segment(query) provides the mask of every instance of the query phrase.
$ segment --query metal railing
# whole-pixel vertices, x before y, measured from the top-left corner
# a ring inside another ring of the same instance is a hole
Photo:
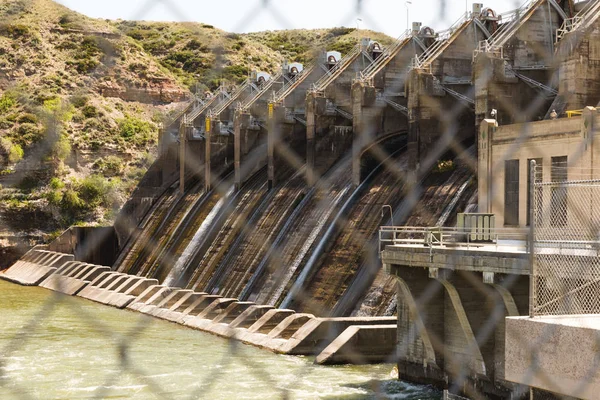
[[[408,116],[408,108],[386,97],[385,94],[381,93],[377,93],[377,100],[386,104],[390,105],[391,107],[407,116]]]
[[[505,13],[499,14],[498,18],[502,23],[496,31],[486,40],[480,41],[478,48],[474,50],[473,57],[475,59],[479,53],[495,53],[503,58],[503,47],[508,39],[513,36],[516,29],[525,21],[524,16],[528,14],[528,12],[544,0],[530,0],[517,9]]]
[[[512,251],[525,251],[527,247],[527,241],[528,229],[514,229],[502,228],[486,229],[447,227],[417,227],[405,226],[401,227],[393,226],[382,226],[379,231],[379,238],[380,250],[386,245],[418,246],[435,247],[457,247],[469,249],[486,247],[486,250],[493,247],[497,251],[503,248],[508,250],[510,247]]]
[[[600,0],[590,0],[588,4],[587,4],[572,18],[565,19],[561,27],[557,29],[556,40],[557,43],[567,34],[574,31],[587,28],[597,20],[600,15]]]
[[[324,90],[331,83],[338,78],[341,73],[345,71],[348,66],[362,53],[362,47],[360,43],[353,48],[351,52],[342,58],[337,64],[315,83],[311,87],[311,91],[316,92],[320,92]]]
[[[383,67],[388,64],[390,60],[396,56],[396,55],[412,37],[413,35],[411,30],[407,30],[399,37],[398,37],[392,45],[384,49],[384,50],[369,66],[359,73],[359,80],[366,81],[372,79],[376,74],[380,72]]]
[[[219,104],[213,109],[209,110],[211,117],[215,117],[220,115],[223,111],[239,98],[239,97],[250,85],[250,79],[248,78],[240,85],[236,89],[231,95],[228,99],[226,99]]]
[[[225,93],[223,88],[222,90],[222,87],[221,89],[205,102],[197,107],[194,108],[190,113],[185,116],[187,120],[192,122],[197,118],[211,106],[217,99],[221,95]]]
[[[247,110],[251,106],[262,96],[272,87],[274,83],[278,81],[282,78],[283,74],[284,73],[280,72],[267,81],[263,83],[259,88],[260,89],[242,103],[239,108],[242,110]]]
[[[272,100],[273,103],[278,103],[285,99],[286,97],[314,71],[316,64],[311,64],[306,67],[299,73],[294,76],[291,80],[284,84],[282,88],[273,95]]]
[[[415,56],[413,60],[412,68],[425,68],[445,49],[450,40],[463,26],[471,21],[472,17],[472,13],[466,11],[449,29],[439,32],[435,43],[419,56]]]

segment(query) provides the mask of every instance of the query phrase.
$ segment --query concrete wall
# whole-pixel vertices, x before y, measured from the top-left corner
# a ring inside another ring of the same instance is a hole
[[[557,59],[561,60],[559,68],[559,81],[558,88],[559,94],[552,108],[556,109],[557,113],[562,114],[568,110],[577,110],[589,106],[597,106],[600,101],[600,18],[597,18],[588,30],[580,30],[569,33],[559,42],[556,53]]]
[[[445,141],[461,142],[475,136],[475,118],[473,110],[468,104],[464,104],[449,95],[441,88],[439,83],[448,84],[453,81],[462,80],[470,81],[472,76],[472,59],[473,51],[481,40],[487,39],[485,35],[472,20],[460,27],[448,41],[443,50],[426,68],[411,70],[408,79],[409,134],[408,136],[409,166],[414,169],[434,148],[437,153],[432,156],[436,159],[446,151],[445,147],[440,145],[439,138],[446,137]],[[452,90],[473,98],[473,85],[467,84],[452,84]]]
[[[435,383],[441,387],[455,385],[468,393],[470,387],[476,387],[479,393],[508,398],[515,386],[505,378],[505,317],[522,315],[528,311],[529,282],[526,269],[510,267],[514,262],[526,263],[526,255],[522,253],[507,254],[499,253],[495,257],[478,257],[482,250],[457,250],[450,248],[434,252],[430,257],[437,261],[428,266],[425,258],[429,250],[423,247],[387,246],[381,256],[387,271],[398,279],[398,368],[400,378],[418,382]],[[412,258],[416,252],[422,255],[423,262]]]
[[[495,121],[489,120],[483,121],[479,135],[478,176],[479,212],[496,214],[496,227],[505,227],[504,213],[505,191],[505,160],[519,160],[519,227],[527,226],[528,168],[529,159],[542,158],[542,181],[550,181],[551,158],[557,156],[567,156],[569,165],[568,174],[574,177],[600,178],[600,172],[596,169],[592,170],[600,156],[600,146],[599,139],[595,133],[600,125],[600,118],[596,109],[587,108],[583,117],[579,117],[540,121],[526,124],[519,124],[495,127]]]
[[[353,109],[352,98],[352,83],[358,73],[369,65],[370,61],[361,53],[342,70],[334,81],[320,92],[308,92],[306,99],[306,119],[307,125],[306,129],[307,147],[307,180],[310,186],[335,163],[339,157],[351,148],[353,137],[353,121],[346,118],[335,112],[328,110],[328,103],[332,104],[348,113],[352,113]]]
[[[524,317],[506,319],[506,377],[512,381],[544,390],[583,399],[597,399],[600,388],[600,373],[598,367],[598,335],[600,328],[600,319],[597,315],[554,316],[530,318]]]
[[[118,254],[119,248],[116,233],[114,227],[71,227],[47,247],[49,251],[74,255],[76,261],[99,265],[112,266]]]

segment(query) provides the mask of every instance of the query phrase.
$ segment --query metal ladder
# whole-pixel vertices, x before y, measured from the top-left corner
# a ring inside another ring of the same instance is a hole
[[[388,64],[390,60],[394,58],[412,36],[412,30],[407,30],[399,37],[398,37],[392,45],[384,50],[382,54],[379,55],[374,62],[372,62],[369,66],[359,73],[359,77],[362,81],[366,81],[374,77],[384,66]]]

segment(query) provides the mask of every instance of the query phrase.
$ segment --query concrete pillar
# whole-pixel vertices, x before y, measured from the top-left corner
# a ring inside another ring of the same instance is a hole
[[[446,295],[444,319],[445,325],[449,331],[445,339],[444,345],[449,356],[445,361],[444,369],[455,377],[463,376],[465,366],[473,374],[486,375],[486,366],[478,343],[473,332],[470,321],[458,291],[456,287],[447,279],[438,277],[437,279],[444,287],[446,291]]]
[[[353,131],[352,154],[352,183],[356,186],[360,185],[361,181],[361,157],[363,149],[365,145],[366,137],[366,129],[362,113],[363,109],[364,92],[365,90],[364,85],[361,81],[357,81],[353,84],[352,91],[353,117]]]
[[[267,156],[268,160],[268,190],[271,190],[275,184],[275,150],[280,142],[280,133],[275,112],[275,104],[269,102],[268,107],[268,116],[267,125],[268,131],[267,144],[268,152]]]
[[[443,385],[447,381],[443,370],[445,353],[444,342],[445,335],[444,312],[444,289],[438,281],[430,279],[427,270],[406,267],[397,269],[398,293],[397,297],[398,311],[398,367],[400,379],[408,379],[418,382],[436,382]]]
[[[213,129],[211,116],[210,115],[205,118],[205,190],[207,191],[211,190],[213,181],[211,169],[211,149],[212,127]]]
[[[185,116],[181,122],[179,130],[179,165],[180,169],[179,174],[179,188],[180,194],[184,194],[185,190],[185,175],[186,159],[187,137],[185,123]]]
[[[407,148],[408,154],[408,164],[409,170],[417,170],[420,158],[420,120],[421,116],[420,107],[420,88],[419,71],[414,69],[409,72],[406,85],[408,88],[408,107],[409,111],[408,138]]]
[[[234,110],[234,159],[235,181],[234,181],[236,190],[240,189],[243,180],[241,168],[242,157],[245,153],[243,148],[246,134],[245,130],[247,129],[250,117],[250,115],[239,110]]]
[[[357,81],[353,84],[352,93],[353,115],[352,169],[352,181],[355,186],[359,186],[363,178],[361,162],[364,151],[371,146],[376,139],[380,128],[380,119],[383,112],[383,108],[376,108],[376,94],[375,87],[370,84],[365,85],[362,81]]]
[[[492,185],[493,179],[492,174],[493,168],[492,161],[492,139],[498,127],[496,120],[490,119],[484,119],[480,125],[478,144],[478,212],[483,213],[492,213]]]
[[[312,92],[307,92],[306,109],[306,121],[307,125],[306,130],[306,152],[307,156],[306,167],[306,180],[308,187],[313,187],[316,181],[316,172],[315,170],[316,166],[315,162],[316,152],[316,118],[317,120],[316,111],[316,93]]]

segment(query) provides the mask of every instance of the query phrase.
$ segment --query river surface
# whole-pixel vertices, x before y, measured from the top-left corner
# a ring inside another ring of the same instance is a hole
[[[42,288],[32,287],[27,288],[0,281],[0,399],[80,399],[99,398],[122,399],[188,399],[197,398],[220,399],[359,399],[368,398],[411,399],[441,399],[440,393],[428,387],[399,382],[391,375],[392,365],[323,367],[314,365],[311,358],[279,355],[129,311],[116,309],[78,298],[62,296]]]

